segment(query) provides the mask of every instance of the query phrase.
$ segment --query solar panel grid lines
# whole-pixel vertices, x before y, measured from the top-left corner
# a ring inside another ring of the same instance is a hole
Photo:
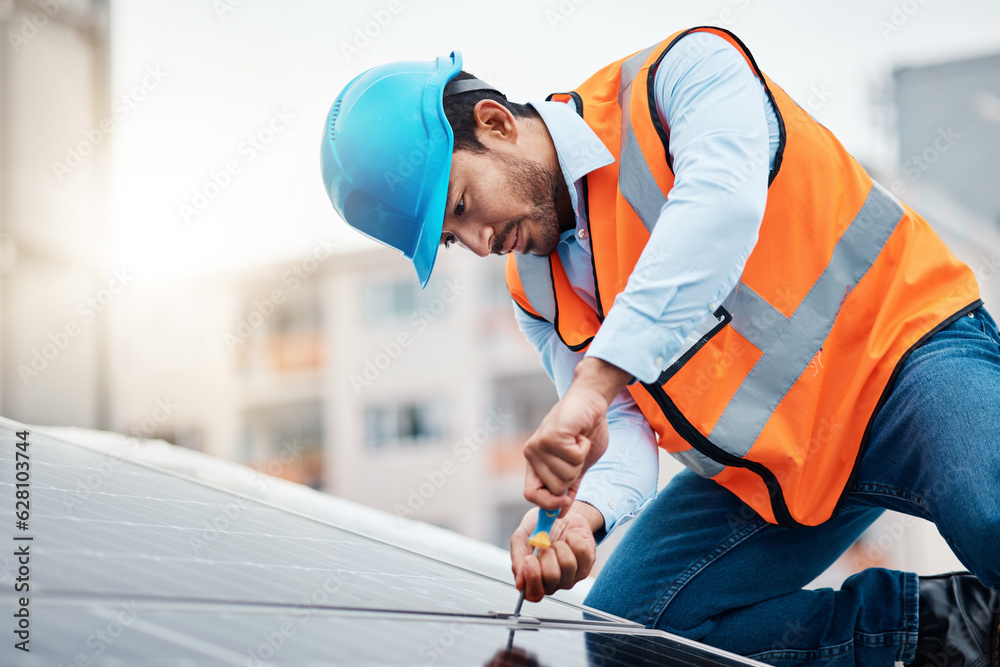
[[[548,598],[525,609],[526,618],[518,623],[507,616],[518,596],[513,584],[241,494],[150,465],[112,456],[37,432],[32,443],[32,650],[9,665],[286,665],[375,664],[442,665],[492,664],[506,645],[510,628],[516,629],[513,650],[529,664],[693,664],[757,664],[585,608]],[[13,431],[24,427],[0,418],[0,499],[12,493]],[[10,535],[14,521],[12,503],[0,502],[0,540]],[[0,617],[9,617],[10,596],[0,595]],[[0,664],[8,664],[12,648],[0,642]],[[9,578],[10,561],[1,561],[0,585]]]
[[[164,470],[188,480],[192,479],[209,487],[229,492],[363,536],[488,577],[505,584],[511,580],[507,550],[434,526],[384,512],[277,478],[268,476],[250,468],[160,441],[147,441],[140,448],[138,438],[112,433],[69,427],[44,427],[44,435],[110,457],[115,464],[124,459],[155,470]],[[577,606],[581,605],[591,582],[587,579],[570,590],[557,592],[551,597]],[[62,494],[70,507],[89,495],[93,490],[77,483],[77,488]],[[87,476],[87,484],[101,485],[103,478],[92,474]]]
[[[230,495],[236,496],[237,507],[243,507],[245,502],[251,502],[257,505],[271,507],[283,513],[292,514],[311,521],[315,521],[325,526],[335,525],[312,516],[305,515],[283,507],[275,505],[261,498],[255,498],[243,493],[220,487],[201,479],[193,478],[173,470],[159,468],[144,461],[134,461],[128,458],[121,458],[116,455],[118,466],[123,462],[133,465],[140,469],[148,469]],[[372,540],[412,553],[420,558],[443,562],[434,557],[395,543],[366,535],[342,526],[336,525],[339,530],[353,533],[359,540]],[[487,576],[507,587],[510,582],[506,578],[498,579],[487,574],[447,562],[448,567],[454,569],[462,569],[474,574],[477,580]],[[615,618],[597,610],[589,610],[590,615]],[[563,604],[558,598],[549,597],[542,604],[552,603]],[[225,532],[229,535],[235,535],[240,532],[230,525]],[[230,515],[228,510],[221,513],[216,512],[214,519]],[[146,476],[129,471],[129,473],[146,482]],[[213,541],[196,538],[191,541],[203,544]],[[85,446],[81,447],[73,442],[73,445],[87,451],[95,451]],[[111,494],[117,499],[125,497],[121,494]],[[57,436],[47,436],[58,442],[61,439]],[[202,530],[212,532],[211,528],[203,526]],[[94,469],[92,465],[82,469],[87,470]],[[122,437],[127,440],[135,440],[135,438]],[[204,524],[207,517],[201,517]],[[0,417],[0,425],[4,421]],[[100,489],[94,493],[101,493]],[[119,477],[117,472],[115,478]],[[255,531],[250,533],[256,535]]]
[[[339,594],[355,599],[353,606],[390,606],[401,603],[397,597],[380,591],[405,590],[417,597],[408,604],[428,605],[450,611],[466,611],[482,602],[484,577],[415,553],[400,569],[398,549],[311,519],[292,515],[263,503],[248,503],[237,520],[197,554],[188,549],[191,539],[206,529],[206,507],[225,507],[232,494],[182,477],[154,476],[143,480],[146,497],[117,493],[120,476],[135,473],[127,461],[93,494],[74,508],[73,517],[43,510],[36,519],[72,537],[65,551],[51,546],[39,550],[40,562],[51,554],[58,559],[86,557],[92,561],[113,561],[120,565],[141,568],[141,561],[169,564],[193,562],[202,566],[188,569],[182,583],[160,568],[146,568],[143,577],[130,577],[123,592],[142,593],[147,587],[196,588],[213,585],[219,594],[230,598],[251,585],[262,600],[302,587],[306,580],[314,583],[306,589],[317,589],[328,577],[318,577],[319,572],[349,573],[351,579],[340,587]],[[581,611],[549,598],[541,603],[552,617],[580,617]],[[495,582],[495,590],[489,591],[495,607],[507,596],[512,609],[517,594],[508,583]],[[297,554],[291,564],[276,551],[261,553],[259,542],[262,538],[278,543]],[[84,579],[94,591],[115,584],[95,566]],[[78,469],[88,469],[79,460],[102,456],[85,450],[67,451],[60,457]],[[160,499],[162,487],[175,487],[177,479],[185,485],[185,500]],[[58,476],[40,475],[35,494],[59,487],[49,484]],[[386,587],[386,581],[405,581],[405,587]],[[448,595],[430,588],[430,584],[441,587]],[[84,569],[87,563],[77,563],[77,569]],[[148,495],[157,494],[154,503]]]

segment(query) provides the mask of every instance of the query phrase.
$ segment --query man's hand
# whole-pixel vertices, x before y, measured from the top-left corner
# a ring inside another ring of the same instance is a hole
[[[607,410],[611,402],[632,377],[615,366],[596,358],[585,358],[576,367],[573,380],[563,397],[550,411],[525,445],[523,452],[528,462],[524,495],[530,502],[549,509],[561,508],[563,517],[572,503],[584,474],[604,453],[608,440]]]
[[[556,520],[551,534],[552,542],[550,547],[541,551],[538,558],[534,557],[533,549],[527,542],[536,525],[538,510],[533,508],[525,515],[510,541],[512,567],[517,588],[525,591],[525,600],[536,602],[560,589],[568,589],[589,574],[596,559],[596,545],[593,534],[604,525],[604,519],[598,510],[586,503],[577,502],[565,516]]]

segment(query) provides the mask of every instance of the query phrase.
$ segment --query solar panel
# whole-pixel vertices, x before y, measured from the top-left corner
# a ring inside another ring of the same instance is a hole
[[[510,629],[516,629],[511,656],[533,664],[755,664],[550,597],[526,608],[521,623],[508,618],[519,595],[511,584],[222,489],[37,433],[30,435],[30,515],[28,531],[15,531],[15,431],[25,427],[0,419],[0,499],[0,523],[9,537],[30,536],[31,653],[0,647],[0,661],[14,653],[23,665],[382,664],[487,664],[504,653]],[[2,564],[7,580],[17,568],[9,555]]]

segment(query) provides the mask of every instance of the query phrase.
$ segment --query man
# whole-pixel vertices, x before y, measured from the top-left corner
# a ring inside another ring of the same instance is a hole
[[[322,154],[324,178],[333,204],[351,226],[404,252],[426,285],[439,244],[459,243],[481,256],[508,253],[507,276],[519,324],[562,396],[526,445],[526,499],[546,508],[562,508],[553,546],[536,559],[526,544],[536,513],[527,514],[510,542],[515,580],[530,601],[579,581],[594,565],[595,542],[645,508],[603,569],[587,600],[594,607],[774,664],[997,664],[1000,556],[995,543],[1000,525],[1000,334],[979,300],[975,276],[948,251],[924,220],[876,184],[829,133],[760,72],[746,47],[727,30],[697,27],[611,64],[573,91],[530,105],[517,105],[462,70],[458,54],[430,63],[396,63],[365,72],[348,85],[331,109]],[[870,568],[848,579],[840,590],[804,590],[886,507],[932,520],[972,572],[934,578]],[[688,465],[655,499],[657,444]]]

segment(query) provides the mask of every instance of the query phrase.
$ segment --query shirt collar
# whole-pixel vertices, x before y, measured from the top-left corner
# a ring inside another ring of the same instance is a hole
[[[600,139],[576,111],[574,103],[569,103],[545,101],[529,103],[540,115],[547,129],[555,147],[560,168],[565,179],[579,227],[587,223],[580,213],[577,182],[590,172],[613,163],[615,159]]]

